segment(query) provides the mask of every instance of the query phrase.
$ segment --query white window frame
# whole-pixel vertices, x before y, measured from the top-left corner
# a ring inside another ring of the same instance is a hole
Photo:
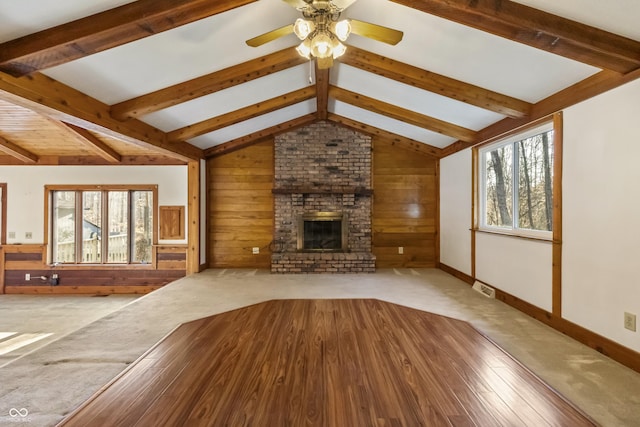
[[[531,137],[553,130],[555,135],[554,122],[550,121],[530,128],[522,132],[511,135],[505,138],[486,145],[478,149],[478,202],[478,229],[481,231],[511,235],[544,240],[552,240],[553,236],[553,231],[524,229],[516,226],[517,219],[519,218],[518,199],[519,195],[517,186],[519,169],[518,142]],[[492,151],[509,145],[513,146],[513,150],[512,179],[512,226],[499,226],[487,225],[486,216],[487,212],[486,205],[486,178],[487,174],[486,165],[486,155]],[[552,138],[551,142],[555,150],[555,142]],[[554,184],[555,179],[552,179],[552,187]]]

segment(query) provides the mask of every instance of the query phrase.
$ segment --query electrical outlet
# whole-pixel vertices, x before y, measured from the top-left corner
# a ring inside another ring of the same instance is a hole
[[[624,315],[624,327],[629,330],[635,332],[636,330],[636,315],[631,313],[625,312]]]
[[[25,232],[25,239],[32,239],[32,232]]]
[[[404,252],[404,248],[402,247],[398,247],[398,254],[403,254]]]
[[[11,239],[15,239],[16,238],[16,234],[15,231],[9,231],[8,233],[8,237]]]
[[[31,280],[31,276],[30,273],[26,273],[25,276],[25,281],[29,281]]]
[[[260,250],[259,251],[259,247],[253,247],[252,249],[252,253],[255,254],[259,254]]]

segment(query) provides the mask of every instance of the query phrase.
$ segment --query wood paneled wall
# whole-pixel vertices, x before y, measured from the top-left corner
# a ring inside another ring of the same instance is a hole
[[[0,293],[39,294],[81,294],[148,293],[184,276],[186,269],[186,245],[154,246],[154,263],[145,266],[137,265],[126,266],[118,265],[60,265],[55,268],[46,262],[47,245],[9,245],[1,247],[0,258],[2,277],[0,281]],[[59,284],[53,287],[48,279],[55,273],[59,276]],[[27,273],[31,275],[31,280],[27,281],[24,277]]]
[[[385,140],[374,138],[373,163],[373,251],[377,258],[376,263],[377,268],[400,267],[435,267],[437,260],[436,242],[437,238],[437,173],[438,163],[437,159],[400,148]],[[399,254],[399,247],[403,248],[404,254]]]
[[[210,268],[270,268],[271,256],[271,244],[274,233],[274,201],[272,192],[274,180],[274,142],[270,140],[233,152],[209,159],[207,163],[208,177],[209,235],[208,260]],[[255,247],[259,248],[259,254],[252,254]]]
[[[208,160],[209,249],[208,254],[209,266],[213,268],[269,268],[274,228],[274,210],[272,190],[274,183],[274,144],[269,141],[213,158]],[[374,140],[373,175],[373,251],[377,258],[376,266],[380,268],[397,267],[435,267],[437,262],[437,175],[438,161],[433,158],[400,148],[385,140]],[[256,256],[252,252],[253,247],[259,247],[260,253]],[[398,254],[398,247],[403,247],[404,253]]]

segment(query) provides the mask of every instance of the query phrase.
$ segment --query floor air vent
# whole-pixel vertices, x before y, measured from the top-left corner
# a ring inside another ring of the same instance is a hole
[[[474,281],[476,282],[473,285],[473,289],[485,296],[489,298],[495,298],[495,289],[492,288],[478,281]]]

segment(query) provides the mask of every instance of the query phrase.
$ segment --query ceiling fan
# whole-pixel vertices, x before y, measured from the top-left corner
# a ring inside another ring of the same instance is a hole
[[[330,68],[333,64],[333,60],[345,53],[346,47],[341,42],[345,41],[351,33],[366,37],[389,44],[395,45],[402,40],[403,32],[382,26],[353,19],[346,19],[340,20],[341,13],[357,0],[282,0],[301,12],[303,17],[298,19],[293,23],[258,36],[246,41],[247,45],[257,47],[286,35],[293,33],[303,42],[296,48],[300,55],[308,59],[316,58],[319,69]]]

